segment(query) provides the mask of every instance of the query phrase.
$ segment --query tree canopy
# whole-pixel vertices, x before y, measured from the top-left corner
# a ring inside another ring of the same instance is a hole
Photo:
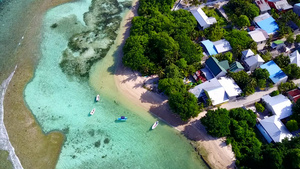
[[[288,74],[289,79],[299,79],[300,77],[300,67],[296,66],[298,65],[296,64],[292,63],[294,64],[290,64],[284,68],[283,69],[284,72],[287,76]]]
[[[242,31],[234,29],[232,31],[228,32],[229,33],[225,35],[225,39],[228,40],[232,48],[234,54],[237,55],[241,55],[241,53],[243,50],[251,48],[252,44],[256,43],[251,39],[251,38],[246,31]]]

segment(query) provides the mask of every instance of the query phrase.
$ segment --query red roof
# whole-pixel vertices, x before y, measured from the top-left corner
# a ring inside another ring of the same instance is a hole
[[[300,97],[300,95],[293,98],[294,103],[298,102],[297,101]]]
[[[247,28],[251,31],[254,31],[255,29],[255,27],[253,26],[251,26]]]
[[[299,89],[295,89],[293,90],[292,90],[288,92],[287,93],[292,97],[294,97],[300,95],[300,90]]]

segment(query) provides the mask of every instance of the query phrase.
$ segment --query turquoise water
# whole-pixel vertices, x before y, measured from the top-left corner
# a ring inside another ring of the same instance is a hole
[[[96,92],[88,85],[88,80],[78,79],[63,73],[59,64],[61,60],[61,54],[66,48],[70,37],[74,34],[79,33],[87,29],[83,20],[83,15],[89,9],[90,1],[83,0],[62,5],[51,10],[46,14],[43,24],[43,40],[41,44],[41,51],[42,55],[36,69],[33,80],[26,87],[24,94],[25,101],[38,121],[45,133],[55,130],[60,130],[67,136],[61,152],[57,165],[57,169],[84,168],[167,168],[173,169],[180,168],[207,168],[203,162],[185,138],[173,129],[162,122],[155,130],[151,131],[150,127],[156,119],[146,112],[142,112],[138,110],[128,110],[124,105],[126,101],[118,100],[110,100],[109,96],[101,95],[101,102],[94,102]],[[114,120],[122,115],[127,116],[128,122],[117,122]],[[89,112],[95,107],[97,112],[92,116],[88,116]],[[52,23],[59,23],[56,29],[51,28]],[[119,91],[111,91],[115,96]],[[119,14],[123,16],[124,12]]]

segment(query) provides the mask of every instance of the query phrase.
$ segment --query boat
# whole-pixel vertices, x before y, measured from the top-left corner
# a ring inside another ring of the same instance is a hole
[[[100,95],[98,94],[95,99],[95,100],[97,103],[100,99]]]
[[[93,108],[89,114],[92,115],[95,113],[95,107],[94,110]]]
[[[152,130],[156,128],[158,126],[159,122],[160,121],[156,121],[152,126]]]
[[[123,116],[122,116],[116,120],[121,121],[126,121],[127,119],[127,117]]]

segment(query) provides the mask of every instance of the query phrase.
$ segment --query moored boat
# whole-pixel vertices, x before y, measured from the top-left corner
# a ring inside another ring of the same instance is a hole
[[[158,126],[159,122],[160,121],[156,121],[152,126],[152,130],[156,128]]]
[[[121,121],[126,121],[127,119],[127,117],[123,116],[120,117],[116,120]]]
[[[99,93],[96,97],[95,101],[98,102],[100,100],[100,96]]]
[[[91,110],[90,115],[93,115],[95,112],[95,108]]]

